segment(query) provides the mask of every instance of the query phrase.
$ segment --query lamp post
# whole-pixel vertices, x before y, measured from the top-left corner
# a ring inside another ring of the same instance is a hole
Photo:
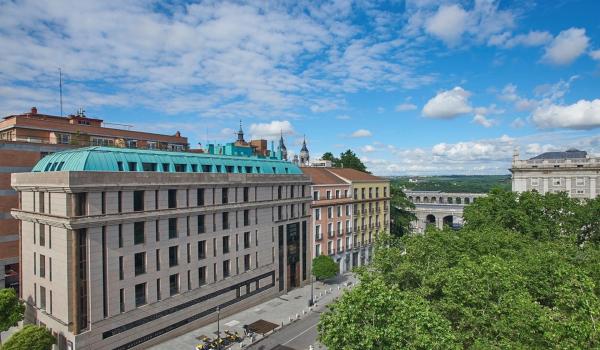
[[[218,306],[216,307],[217,315],[217,349],[219,350],[221,349],[220,326],[220,306]]]
[[[311,283],[311,296],[308,303],[309,307],[314,305],[314,300],[313,283],[313,276],[311,273],[310,277]]]

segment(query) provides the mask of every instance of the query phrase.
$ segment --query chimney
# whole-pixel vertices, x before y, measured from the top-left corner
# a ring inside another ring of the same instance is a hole
[[[181,137],[181,135],[179,131],[178,130],[175,134],[176,137]]]
[[[32,107],[31,109],[31,113],[29,114],[33,115],[37,115],[37,109],[36,107]]]

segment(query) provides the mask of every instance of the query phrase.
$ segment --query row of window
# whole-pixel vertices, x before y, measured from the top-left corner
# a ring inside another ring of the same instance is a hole
[[[135,307],[139,307],[148,303],[148,282],[144,282],[135,285],[134,290],[134,297]],[[190,290],[201,287],[207,283],[207,266],[202,266],[197,269],[197,284],[194,288],[192,284],[191,270],[187,270],[187,286],[186,290]],[[169,295],[170,297],[178,294],[183,291],[181,284],[180,273],[175,273],[168,276]],[[258,252],[255,252],[254,264],[250,254],[243,255],[242,272],[246,272],[253,268],[258,268]],[[225,279],[231,276],[231,260],[228,259],[221,262],[222,268],[222,278]],[[119,289],[120,311],[122,313],[126,311],[125,302],[125,288]],[[155,285],[156,291],[156,301],[159,301],[163,298],[160,278],[158,278]],[[217,263],[213,263],[213,282],[218,282]],[[236,274],[240,274],[240,269],[239,258],[236,258],[235,264]]]
[[[42,310],[52,315],[53,311],[53,295],[52,290],[49,290],[47,295],[46,287],[39,285],[39,301],[38,298],[38,287],[37,283],[34,283],[34,300],[33,300],[35,307]],[[48,296],[49,300],[46,300]]]
[[[342,238],[338,238],[336,244],[337,250],[334,246],[334,241],[331,240],[327,241],[327,251],[323,251],[320,243],[315,244],[315,256],[319,256],[326,253],[328,255],[333,255],[337,253],[342,253],[346,250],[352,250],[354,243],[356,248],[362,245],[371,244],[373,238],[371,232],[366,240],[364,236],[363,236],[361,241],[358,241],[356,234],[354,237],[354,242],[349,235],[345,239],[345,245]]]
[[[344,210],[346,216],[351,216],[352,206],[351,204],[348,204],[343,206],[339,205],[335,207],[335,212],[337,217],[341,217]],[[334,216],[334,208],[333,206],[329,206],[328,208],[327,206],[327,218],[331,220]],[[321,220],[321,208],[315,208],[314,213],[314,220],[319,221],[317,220]]]
[[[139,252],[134,254],[134,272],[135,276],[141,275],[147,273],[147,252]],[[178,245],[168,247],[168,266],[169,268],[178,266],[180,254]],[[251,236],[250,232],[244,232],[242,244],[240,244],[238,235],[235,236],[235,251],[242,249],[249,249],[251,246]],[[207,244],[206,240],[197,241],[197,260],[204,260],[207,256]],[[233,250],[230,246],[230,236],[223,236],[221,239],[221,246],[222,254],[228,254]],[[125,279],[124,256],[118,256],[119,278],[121,280]],[[161,260],[160,249],[155,249],[155,261],[156,271],[160,271],[161,267]],[[187,243],[186,248],[186,263],[191,264],[191,243]],[[213,257],[217,257],[217,238],[213,238]],[[258,235],[255,231],[255,246],[258,246]]]
[[[220,190],[220,204],[228,204],[232,199],[234,203],[245,203],[250,202],[250,187],[243,187],[241,193],[241,198],[238,198],[239,191],[235,188],[208,189],[207,191],[203,188],[196,188],[196,201],[195,206],[199,207],[205,205],[205,192],[209,192],[212,196],[211,203],[216,204],[217,190]],[[191,207],[190,202],[190,189],[180,190],[185,192],[185,196],[184,203],[180,203],[177,189],[169,189],[167,192],[167,208],[172,209],[186,207]],[[88,215],[88,197],[86,192],[81,192],[73,194],[74,202],[74,215],[79,216]],[[151,191],[138,190],[133,192],[133,211],[143,211],[147,209],[146,197],[146,193]],[[117,191],[117,212],[123,212],[123,191]],[[106,214],[107,203],[106,192],[101,192],[101,213]],[[160,191],[154,189],[154,205],[152,210],[159,210]],[[285,190],[286,194],[285,198],[298,198],[294,190],[296,186],[285,186],[289,188],[289,193]],[[44,192],[37,192],[40,199],[34,202],[40,203],[38,212],[44,212],[43,204]],[[277,186],[277,199],[284,199],[284,186]],[[305,189],[305,185],[302,184],[300,193],[296,193],[304,198]],[[254,189],[254,201],[257,197],[257,186]]]
[[[39,260],[38,259],[38,255],[35,251],[33,254],[33,274],[41,278],[45,278],[47,277],[49,281],[52,281],[52,258],[48,256],[48,271],[46,271],[46,256],[42,254],[39,254]],[[39,265],[38,264],[39,261]]]
[[[165,163],[143,162],[127,162],[117,161],[117,167],[118,171],[130,171],[135,172],[139,171],[150,172],[180,172],[203,173],[237,173],[260,174],[264,173],[279,174],[289,174],[291,170],[287,167],[279,168],[280,167],[257,166],[241,166],[214,164],[199,164],[177,163]],[[50,163],[46,166],[45,171],[53,171],[52,165],[56,163]]]
[[[552,178],[552,186],[562,186],[565,180],[564,178]],[[580,187],[581,187],[585,186],[585,182],[586,184],[585,178],[581,177],[577,177],[576,179],[575,177],[575,186]],[[530,180],[531,186],[535,187],[540,186],[540,178],[531,178]]]

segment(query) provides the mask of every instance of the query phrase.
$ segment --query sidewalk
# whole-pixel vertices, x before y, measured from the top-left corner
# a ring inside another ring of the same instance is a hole
[[[325,306],[339,296],[348,285],[353,286],[356,282],[355,277],[350,274],[342,275],[338,280],[340,284],[333,283],[327,284],[320,282],[315,282],[313,286],[316,303],[315,307],[309,309],[308,302],[311,292],[310,284],[301,288],[293,290],[288,293],[267,301],[252,308],[224,318],[220,322],[221,336],[225,330],[234,331],[241,335],[245,334],[241,326],[262,319],[280,325],[286,326],[298,318],[302,318],[308,315],[312,309],[322,310]],[[196,338],[203,335],[216,339],[217,323],[215,322],[152,347],[150,349],[156,350],[179,349],[195,349],[195,345],[203,343]],[[241,344],[235,344],[227,349],[238,350],[251,344],[250,339],[246,338]],[[257,342],[262,338],[258,334],[253,341]]]

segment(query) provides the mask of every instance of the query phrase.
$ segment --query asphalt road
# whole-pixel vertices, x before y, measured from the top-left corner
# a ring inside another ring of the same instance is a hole
[[[269,336],[262,341],[247,348],[250,350],[304,350],[308,349],[310,345],[314,345],[317,341],[317,325],[320,316],[320,312],[316,311],[304,318],[293,323],[293,324],[286,326],[281,330]]]

